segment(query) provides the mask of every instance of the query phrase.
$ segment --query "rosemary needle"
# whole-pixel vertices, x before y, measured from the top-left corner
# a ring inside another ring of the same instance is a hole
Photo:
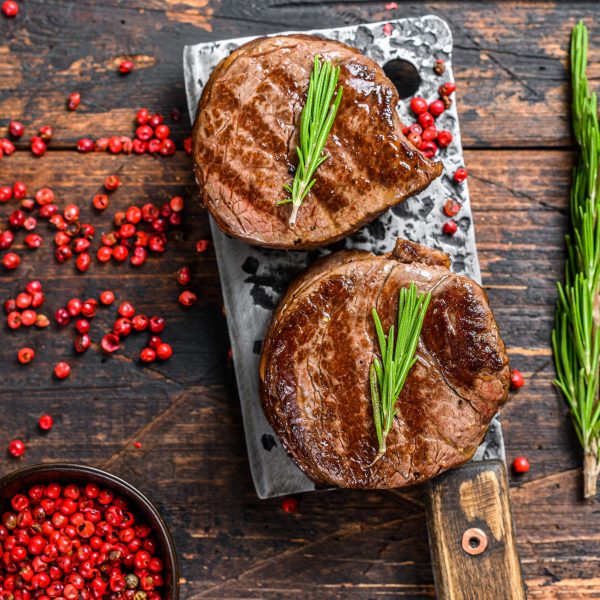
[[[377,310],[373,307],[372,314],[379,344],[380,358],[375,356],[370,368],[370,388],[375,426],[379,446],[378,452],[370,466],[376,463],[386,452],[386,438],[392,429],[394,418],[397,414],[396,403],[410,370],[417,360],[415,354],[425,316],[432,293],[418,295],[416,285],[412,282],[408,288],[401,288],[399,295],[397,326],[397,337],[395,337],[395,327],[391,326],[386,338]]]
[[[313,68],[310,78],[306,103],[302,111],[300,122],[299,144],[296,150],[299,161],[292,184],[284,184],[284,188],[291,196],[278,202],[277,205],[292,203],[292,211],[289,221],[290,226],[295,225],[300,206],[316,181],[313,176],[320,165],[327,160],[327,156],[323,155],[323,150],[334,121],[342,96],[342,86],[338,86],[336,99],[332,102],[340,71],[340,67],[334,67],[328,59],[321,64],[319,55],[315,55]]]

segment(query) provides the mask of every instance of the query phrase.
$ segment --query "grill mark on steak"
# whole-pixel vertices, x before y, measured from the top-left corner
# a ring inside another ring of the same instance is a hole
[[[396,108],[398,97],[394,86],[376,63],[356,50],[338,42],[302,35],[291,35],[257,39],[239,48],[217,66],[205,86],[193,128],[195,173],[204,203],[222,229],[228,234],[262,246],[287,249],[305,249],[335,242],[370,222],[381,212],[423,189],[441,173],[442,165],[425,159],[404,137]],[[315,53],[341,67],[339,84],[345,88],[338,113],[324,150],[329,159],[319,167],[314,186],[301,207],[296,227],[289,227],[290,206],[275,203],[285,197],[284,184],[292,182],[290,167],[297,164],[298,125]]]
[[[266,92],[272,90],[273,86],[277,88],[274,93],[285,93],[283,87],[292,86],[294,82],[283,69],[279,68],[265,76],[265,80],[274,77],[276,71],[279,76],[275,86],[262,82],[256,89],[256,93],[250,101],[246,103],[244,111],[239,116],[237,121],[242,130],[248,134],[250,140],[258,143],[265,151],[274,153],[276,159],[287,159],[289,144],[286,140],[294,137],[294,129],[290,127],[290,138],[281,138],[281,125],[275,130],[272,122],[264,118],[268,114],[273,114],[268,112],[272,107],[269,102],[269,96]]]
[[[400,487],[417,483],[470,459],[484,436],[492,416],[507,398],[509,379],[508,360],[484,291],[468,278],[449,272],[447,255],[400,239],[393,252],[379,257],[363,251],[345,251],[323,258],[300,275],[287,291],[275,313],[264,343],[260,366],[260,389],[265,413],[292,459],[317,483],[359,488]],[[378,349],[370,308],[375,304],[385,329],[397,320],[398,287],[406,286],[413,280],[421,291],[432,290],[432,300],[425,321],[417,352],[418,361],[410,372],[397,404],[398,412],[388,439],[386,456],[372,468],[368,467],[378,450],[368,383],[369,366]],[[465,331],[449,333],[452,323]],[[472,344],[472,335],[476,335],[480,343]],[[448,346],[455,346],[454,351],[442,351]]]
[[[322,332],[318,340],[317,345],[318,350],[317,353],[318,359],[316,362],[316,374],[319,380],[319,384],[322,388],[323,381],[321,365],[323,357],[323,341],[329,330],[331,320],[337,311],[334,311],[333,314],[327,314],[326,325],[322,327]],[[314,390],[318,395],[320,402],[321,413],[320,414],[321,425],[324,426],[323,420],[325,411],[325,400],[319,386],[316,386],[310,365],[310,355],[307,356],[307,372]]]

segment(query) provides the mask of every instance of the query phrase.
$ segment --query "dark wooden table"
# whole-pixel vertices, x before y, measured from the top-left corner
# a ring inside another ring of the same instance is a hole
[[[0,299],[14,295],[28,278],[39,277],[47,286],[49,312],[73,296],[88,297],[110,287],[148,313],[163,313],[169,322],[165,338],[174,345],[175,358],[143,369],[135,359],[144,341],[129,338],[122,353],[107,359],[94,348],[81,358],[72,355],[72,330],[0,331],[0,447],[16,436],[26,439],[29,450],[20,461],[3,456],[0,473],[41,461],[74,460],[106,468],[132,481],[157,502],[173,531],[181,558],[183,598],[324,598],[432,597],[434,593],[421,493],[340,491],[300,496],[297,514],[284,514],[279,500],[258,501],[251,482],[232,364],[227,363],[228,341],[214,253],[195,254],[195,240],[209,236],[207,214],[197,205],[189,158],[181,149],[171,159],[75,153],[74,144],[81,137],[132,133],[134,110],[143,106],[168,115],[173,107],[185,111],[181,58],[183,44],[289,29],[304,29],[435,13],[446,19],[454,33],[458,102],[483,278],[512,359],[528,381],[502,411],[508,458],[525,453],[533,464],[530,473],[510,482],[522,562],[531,598],[600,598],[600,525],[598,501],[581,501],[580,453],[563,404],[552,385],[553,371],[549,342],[555,298],[555,281],[561,277],[570,169],[575,155],[568,117],[567,51],[571,26],[583,16],[591,26],[591,76],[595,84],[600,77],[600,10],[597,3],[401,3],[397,10],[386,9],[384,1],[242,0],[21,0],[21,14],[15,20],[0,19],[0,132],[12,118],[24,121],[30,134],[47,123],[56,130],[47,155],[35,160],[22,143],[14,155],[0,161],[0,184],[22,179],[33,190],[49,184],[62,204],[78,202],[100,230],[108,226],[109,215],[91,215],[90,202],[106,175],[118,172],[125,185],[112,196],[111,210],[146,199],[160,201],[181,193],[189,200],[183,234],[160,260],[152,259],[141,269],[95,265],[85,276],[53,261],[49,231],[45,247],[35,253],[18,248],[28,258],[16,273],[0,273]],[[178,307],[174,272],[189,263],[200,304],[188,311]],[[37,363],[24,369],[16,363],[16,350],[27,343],[38,349]],[[73,366],[71,379],[59,383],[51,377],[52,364],[66,356]],[[36,432],[36,418],[46,410],[55,416],[57,425],[47,437]],[[119,59],[132,56],[139,68],[125,78],[115,73]],[[69,92],[81,91],[83,104],[75,114],[64,109]],[[180,146],[190,127],[186,117],[173,129]],[[93,334],[109,326],[114,311],[102,311]]]

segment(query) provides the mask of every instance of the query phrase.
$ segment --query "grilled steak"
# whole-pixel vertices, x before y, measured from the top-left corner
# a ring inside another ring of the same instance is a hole
[[[298,249],[316,247],[342,238],[370,221],[387,208],[422,190],[441,173],[442,165],[425,159],[405,138],[395,109],[398,99],[396,89],[377,64],[356,50],[341,43],[305,35],[291,35],[257,39],[239,48],[217,66],[205,86],[193,129],[193,153],[196,176],[205,205],[225,232],[253,244],[284,249]],[[276,202],[287,197],[282,185],[293,180],[300,115],[304,105],[314,58],[316,53],[341,67],[339,82],[343,87],[342,101],[324,151],[330,158],[316,171],[316,183],[301,207],[295,227],[288,226],[291,204],[277,206]]]
[[[393,252],[379,257],[365,251],[346,251],[333,254],[313,264],[291,286],[276,311],[266,339],[260,365],[261,396],[266,415],[288,452],[314,482],[352,488],[396,488],[421,482],[470,459],[483,438],[492,417],[508,397],[509,369],[505,348],[483,289],[469,278],[451,273],[448,255],[405,240],[398,240]],[[414,281],[420,292],[432,292],[417,351],[418,361],[412,368],[397,403],[398,413],[386,443],[388,448],[383,458],[370,467],[378,448],[369,389],[369,367],[378,348],[371,313],[375,305],[386,331],[396,321],[399,289],[407,286]]]

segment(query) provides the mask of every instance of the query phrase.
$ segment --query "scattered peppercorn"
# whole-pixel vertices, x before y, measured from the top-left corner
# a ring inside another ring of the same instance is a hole
[[[186,307],[190,307],[196,304],[197,300],[197,295],[189,290],[186,290],[180,293],[179,302],[182,306]]]
[[[38,314],[35,323],[36,327],[41,328],[45,328],[49,326],[50,325],[50,321],[46,315],[42,314]]]
[[[293,513],[297,512],[298,506],[298,500],[293,497],[286,497],[282,502],[282,509],[287,513]]]
[[[126,74],[130,73],[133,69],[134,67],[134,63],[130,60],[124,60],[120,62],[119,67],[119,72],[122,74]]]
[[[4,255],[2,259],[2,264],[6,270],[13,270],[17,268],[20,264],[20,257],[16,254],[11,252]]]
[[[451,236],[452,236],[457,232],[458,228],[456,221],[452,220],[450,220],[444,224],[442,229],[444,234]]]
[[[177,272],[176,277],[179,284],[183,286],[189,285],[191,278],[191,271],[189,266],[182,266]]]
[[[414,132],[410,132],[407,137],[411,144],[419,149],[422,143],[422,138],[419,134]]]
[[[22,323],[21,314],[15,310],[13,310],[7,314],[7,324],[10,329],[17,329],[21,327]]]
[[[96,315],[96,311],[98,303],[95,299],[90,298],[85,301],[82,305],[81,313],[84,317],[88,318],[92,318]]]
[[[8,447],[8,451],[13,457],[18,458],[22,456],[25,452],[26,447],[23,441],[18,439],[16,439],[9,442]]]
[[[91,265],[91,255],[87,252],[82,252],[76,259],[75,264],[77,269],[81,272],[86,272]]]
[[[39,131],[39,135],[43,141],[49,141],[52,139],[53,131],[51,127],[49,126],[43,126]]]
[[[77,143],[77,150],[82,153],[86,153],[91,152],[95,150],[95,145],[94,141],[90,138],[81,138]]]
[[[517,369],[513,369],[511,373],[511,389],[516,390],[523,386],[525,382],[524,378],[521,372]]]
[[[419,115],[423,113],[427,112],[428,108],[427,103],[423,97],[416,96],[411,99],[410,103],[410,107],[414,114]]]
[[[10,200],[13,196],[13,189],[10,185],[6,185],[4,186],[0,186],[0,202],[6,202]]]
[[[22,325],[27,327],[35,324],[37,319],[37,313],[30,309],[25,309],[21,314],[21,321]]]
[[[129,251],[127,247],[121,244],[118,244],[113,248],[112,255],[115,260],[119,262],[122,262],[126,260],[129,254]]]
[[[39,418],[38,422],[39,428],[43,431],[47,431],[51,430],[54,424],[54,421],[52,416],[48,414],[44,414]]]
[[[123,148],[123,144],[120,137],[116,136],[112,136],[108,141],[108,149],[111,153],[116,154],[120,153]]]
[[[27,195],[27,188],[24,183],[20,181],[16,181],[13,185],[13,191],[15,199],[20,200],[24,199]]]
[[[18,361],[22,364],[29,364],[35,357],[35,351],[28,347],[23,347],[18,352]]]
[[[515,473],[520,474],[527,473],[530,469],[530,464],[527,458],[523,456],[519,456],[514,459],[512,463],[512,467]]]
[[[2,5],[2,11],[5,16],[9,18],[15,17],[19,11],[19,7],[16,1],[12,0],[5,0]]]
[[[153,362],[156,358],[156,354],[155,350],[149,347],[143,349],[140,353],[140,361],[144,363],[149,363]]]
[[[37,280],[31,280],[26,284],[25,288],[28,293],[33,294],[38,293],[43,291],[43,287],[41,281]]]
[[[101,211],[106,209],[109,205],[109,197],[105,194],[96,194],[93,198],[92,202],[94,209]]]
[[[134,306],[130,302],[126,301],[121,303],[118,309],[118,314],[122,317],[130,318],[134,316],[135,312]]]
[[[417,119],[420,125],[423,129],[425,129],[433,125],[435,121],[433,115],[430,114],[432,113],[427,112],[423,112],[418,115],[418,119]]]
[[[436,143],[432,141],[422,141],[418,147],[422,154],[428,158],[432,158],[436,155],[438,151],[438,147]]]
[[[454,172],[453,179],[456,183],[461,183],[465,181],[467,179],[468,175],[468,174],[465,168],[461,167]]]
[[[149,324],[149,320],[147,316],[142,314],[137,314],[132,319],[132,326],[135,331],[143,331],[147,329]]]
[[[110,175],[108,176],[107,176],[104,182],[104,187],[109,191],[113,191],[119,187],[120,187],[121,183],[120,178],[116,175]]]
[[[441,97],[448,96],[455,92],[456,88],[456,87],[455,83],[451,82],[446,82],[439,87],[438,92]]]
[[[169,206],[173,212],[178,213],[182,211],[184,207],[184,201],[182,197],[180,196],[175,196],[171,198],[169,202]]]
[[[3,154],[7,156],[11,155],[16,149],[13,143],[9,139],[5,138],[0,138],[0,159]]]
[[[164,360],[168,360],[172,355],[173,351],[171,346],[167,343],[160,343],[156,349],[156,355],[159,359]]]
[[[100,302],[104,305],[110,305],[114,302],[115,298],[115,293],[109,290],[104,290],[100,295]]]
[[[77,109],[80,104],[81,100],[81,96],[79,92],[74,92],[70,94],[67,102],[67,106],[69,110],[74,111]]]
[[[448,199],[444,205],[444,212],[448,217],[452,217],[456,216],[459,212],[461,208],[461,204],[453,199]]]
[[[448,146],[449,146],[453,139],[451,132],[444,130],[438,132],[437,140],[440,147],[444,148]]]
[[[442,101],[440,100],[436,100],[432,102],[431,102],[429,106],[429,111],[434,118],[438,117],[445,111],[445,107]]]
[[[165,329],[166,325],[165,318],[158,316],[152,316],[149,320],[149,327],[151,332],[155,334],[160,333]],[[153,346],[149,343],[150,347]]]
[[[38,136],[33,136],[35,137],[31,138],[30,147],[31,151],[35,156],[40,157],[44,155],[46,151],[47,147],[44,141]]]
[[[103,246],[98,249],[96,257],[99,262],[104,263],[110,261],[113,253],[111,248],[107,246]]]
[[[15,121],[11,121],[9,124],[9,132],[11,136],[15,138],[19,138],[23,135],[25,131],[25,127],[21,122]]]
[[[437,59],[434,64],[434,65],[433,69],[436,75],[440,76],[445,73],[446,67],[445,63],[442,59]]]
[[[91,340],[88,334],[79,334],[75,339],[74,344],[74,348],[77,353],[83,353],[87,351],[91,344]]]
[[[113,333],[119,337],[119,339],[126,337],[131,333],[132,329],[132,324],[130,318],[121,318],[116,320],[113,326]]]
[[[115,353],[120,347],[119,336],[113,333],[109,333],[104,335],[101,341],[101,346],[102,350],[108,353]]]
[[[162,343],[162,341],[160,337],[155,335],[151,335],[148,342],[148,347],[154,350]]]
[[[71,368],[69,364],[63,361],[57,363],[54,367],[54,374],[57,379],[64,379],[69,376],[71,372]]]
[[[198,253],[202,253],[206,251],[208,247],[210,241],[203,239],[196,241],[196,250]]]

